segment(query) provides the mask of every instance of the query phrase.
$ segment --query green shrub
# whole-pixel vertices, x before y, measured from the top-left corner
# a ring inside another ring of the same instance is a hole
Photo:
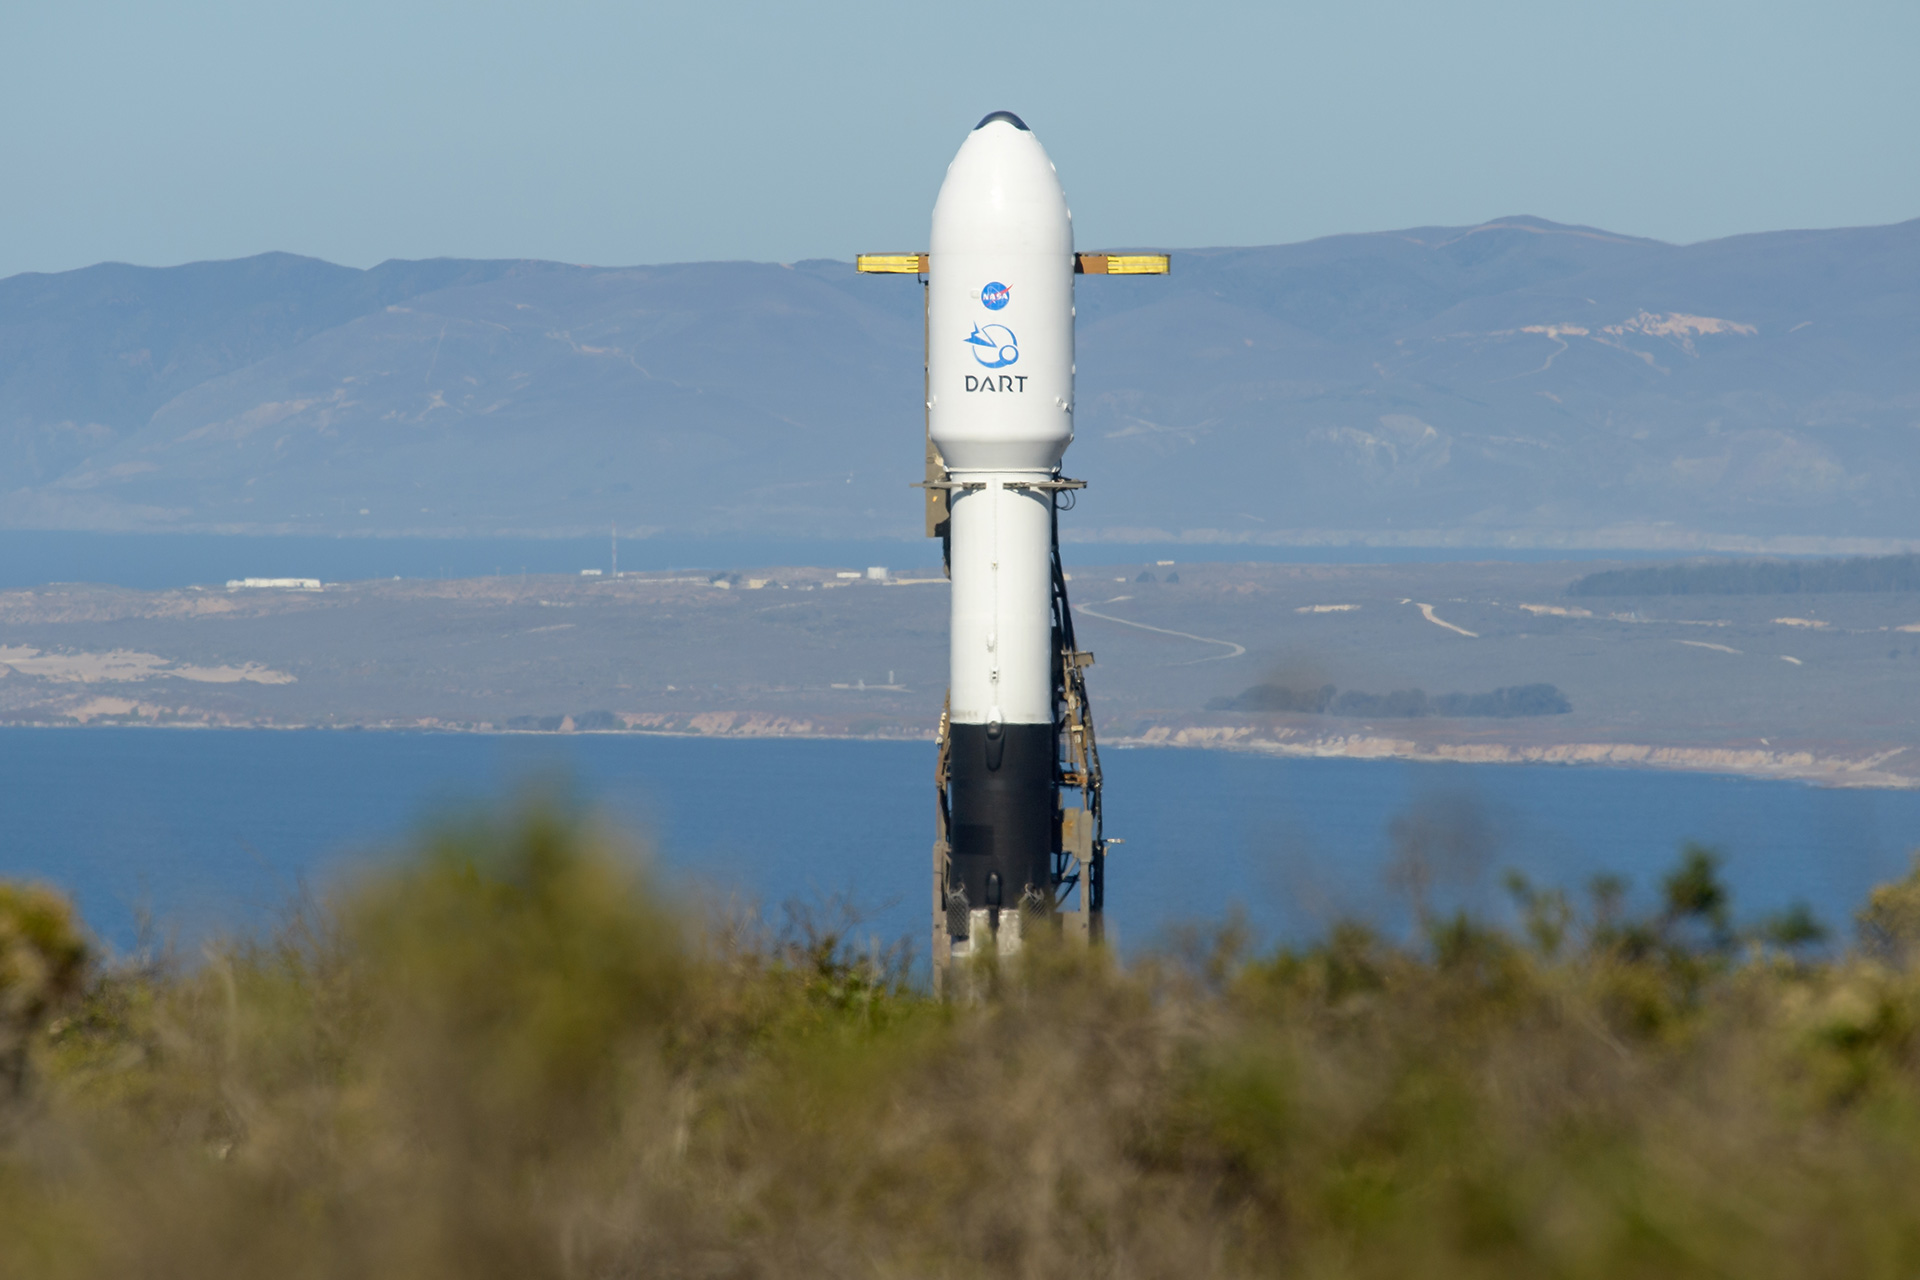
[[[45,886],[0,884],[0,1095],[18,1095],[26,1086],[28,1053],[37,1034],[60,1007],[73,999],[82,984],[89,951],[69,901]]]
[[[954,984],[974,994],[944,1002],[907,982],[903,953],[856,945],[853,918],[836,908],[794,914],[783,929],[664,895],[639,854],[557,805],[537,805],[428,832],[405,856],[304,907],[270,936],[212,946],[193,962],[90,966],[70,909],[45,890],[0,890],[0,987],[24,1065],[0,1127],[0,1276],[64,1277],[1167,1276],[1895,1276],[1920,1266],[1920,977],[1910,963],[1920,874],[1877,892],[1862,915],[1862,951],[1816,957],[1809,915],[1739,930],[1712,851],[1688,848],[1651,913],[1633,915],[1618,882],[1599,883],[1585,904],[1511,876],[1521,935],[1462,914],[1424,914],[1418,944],[1395,947],[1361,925],[1339,924],[1319,944],[1254,954],[1236,922],[1129,966],[1040,937],[1019,960]]]

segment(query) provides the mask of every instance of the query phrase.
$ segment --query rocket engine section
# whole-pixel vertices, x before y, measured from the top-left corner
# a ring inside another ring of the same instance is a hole
[[[949,555],[952,587],[950,758],[951,834],[948,914],[991,915],[997,931],[1002,908],[1051,908],[1059,822],[1055,671],[1053,512],[1057,469],[1074,434],[1074,261],[1071,214],[1052,162],[1025,124],[1009,112],[995,112],[975,127],[950,165],[934,210],[928,272],[928,428],[950,477]]]

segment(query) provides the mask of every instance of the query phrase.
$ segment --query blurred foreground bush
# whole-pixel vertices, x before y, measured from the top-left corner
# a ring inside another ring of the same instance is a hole
[[[0,1274],[25,1277],[1070,1276],[1896,1276],[1920,1271],[1920,875],[1873,895],[1857,954],[1807,959],[1820,931],[1803,911],[1737,930],[1711,853],[1688,849],[1652,915],[1627,914],[1619,886],[1602,882],[1584,902],[1510,878],[1523,927],[1515,936],[1464,916],[1425,918],[1420,946],[1391,946],[1351,925],[1314,948],[1252,956],[1232,926],[1129,969],[1045,946],[975,983],[981,999],[944,1005],[906,984],[898,956],[857,952],[829,920],[773,933],[750,919],[692,913],[656,891],[634,854],[559,811],[537,808],[426,838],[408,858],[301,913],[269,939],[214,947],[192,963],[89,966],[68,910],[45,891],[0,890],[0,1030],[19,1051],[0,1117]]]

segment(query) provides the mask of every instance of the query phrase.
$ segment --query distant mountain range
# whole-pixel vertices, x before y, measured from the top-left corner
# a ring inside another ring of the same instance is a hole
[[[1176,251],[1169,278],[1083,278],[1079,288],[1079,407],[1068,472],[1092,482],[1066,526],[1077,539],[1864,550],[1920,543],[1920,219],[1890,227],[1758,234],[1681,247],[1515,216],[1479,226],[1343,236],[1278,247]],[[388,262],[368,272],[272,253],[244,260],[153,269],[114,265],[0,280],[0,525],[17,528],[475,535],[625,530],[691,536],[913,537],[919,526],[921,292],[909,277],[858,277],[847,262],[715,263],[611,269],[528,261]]]

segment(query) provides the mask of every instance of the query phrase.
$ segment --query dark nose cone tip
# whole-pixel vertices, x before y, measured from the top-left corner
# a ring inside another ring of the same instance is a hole
[[[975,131],[997,121],[1003,121],[1022,131],[1029,131],[1028,127],[1020,117],[1010,111],[996,111],[984,117],[975,128]]]

